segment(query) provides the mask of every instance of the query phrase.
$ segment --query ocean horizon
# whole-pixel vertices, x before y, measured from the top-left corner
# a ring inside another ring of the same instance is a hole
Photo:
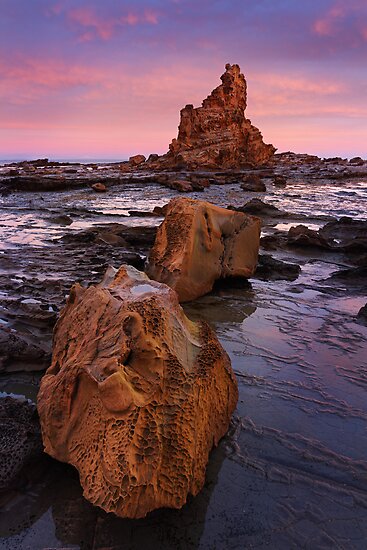
[[[90,158],[78,157],[74,158],[60,157],[51,157],[36,156],[32,157],[23,157],[6,159],[0,159],[0,165],[5,165],[13,163],[17,163],[27,161],[32,161],[44,158],[48,158],[49,162],[61,162],[86,164],[91,163],[108,163],[123,162],[128,160],[128,158],[103,158],[99,157],[95,158]]]

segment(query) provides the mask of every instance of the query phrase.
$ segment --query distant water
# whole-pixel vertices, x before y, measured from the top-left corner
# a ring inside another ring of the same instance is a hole
[[[128,160],[127,158],[116,158],[112,159],[98,158],[49,158],[47,159],[52,162],[69,163],[75,163],[86,164],[93,163],[102,164],[104,163],[109,164],[118,162],[122,162]],[[0,159],[0,166],[6,165],[8,164],[21,162],[26,161],[30,161],[37,160],[37,158],[46,158],[48,157],[37,157],[33,158],[27,157],[28,158],[6,159]]]

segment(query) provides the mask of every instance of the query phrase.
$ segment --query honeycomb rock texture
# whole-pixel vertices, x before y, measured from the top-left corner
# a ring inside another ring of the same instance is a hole
[[[218,207],[209,203],[186,198],[174,198],[168,205],[165,218],[158,230],[154,246],[152,247],[146,269],[149,276],[153,279],[167,284],[177,292],[180,302],[190,301],[211,291],[216,280],[227,277],[250,277],[256,269],[258,256],[261,222],[259,218],[242,213]]]
[[[158,165],[164,165],[181,166],[188,169],[193,169],[205,167],[214,169],[223,168],[238,168],[244,166],[258,166],[270,161],[275,151],[273,145],[265,144],[260,131],[252,125],[250,120],[245,118],[245,111],[247,103],[247,86],[246,81],[237,64],[231,65],[227,63],[225,72],[221,77],[222,83],[203,102],[201,107],[195,108],[191,105],[187,105],[181,110],[178,137],[170,144],[168,153],[159,159]]]
[[[164,284],[149,280],[146,275],[129,266],[121,266],[118,271],[109,267],[101,284],[84,289],[76,283],[55,327],[52,363],[42,380],[38,400],[44,446],[47,453],[61,461],[70,463],[78,469],[85,497],[94,504],[121,517],[142,518],[151,510],[161,507],[181,508],[186,501],[188,494],[197,495],[204,483],[206,466],[210,450],[226,432],[238,397],[237,385],[228,356],[207,324],[190,322],[178,302],[176,293]]]
[[[30,461],[39,457],[42,452],[42,445],[41,432],[37,413],[35,405],[24,399],[16,399],[11,396],[0,398],[0,491],[12,488],[18,481],[23,469]]]

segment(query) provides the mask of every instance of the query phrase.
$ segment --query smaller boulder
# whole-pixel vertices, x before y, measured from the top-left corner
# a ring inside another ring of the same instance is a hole
[[[319,232],[314,230],[309,229],[307,226],[301,224],[296,226],[289,229],[287,239],[287,243],[293,245],[301,246],[318,247],[326,249],[330,249],[330,246],[328,242],[325,238],[321,236]]]
[[[360,157],[354,157],[349,160],[349,164],[356,166],[363,166],[365,161]]]
[[[241,189],[245,191],[256,192],[266,192],[266,187],[262,179],[259,175],[255,174],[251,174],[253,175],[246,176],[244,177],[243,182],[241,185]]]
[[[146,157],[144,155],[138,154],[140,155],[131,156],[129,159],[129,164],[134,166],[138,166],[142,164],[146,161]]]
[[[98,193],[104,192],[108,191],[107,190],[106,186],[102,183],[99,182],[94,184],[91,187],[94,191]]]
[[[282,211],[276,207],[270,204],[268,204],[257,198],[253,198],[242,206],[240,207],[229,206],[228,209],[236,211],[254,215],[264,217],[286,217],[288,214]]]
[[[191,182],[187,180],[169,180],[167,183],[167,187],[178,191],[179,192],[184,193],[193,191],[193,186]]]
[[[272,181],[274,186],[277,187],[282,187],[282,188],[286,187],[287,183],[287,179],[284,176],[280,175],[275,175]]]
[[[228,277],[251,277],[256,269],[260,235],[260,220],[252,216],[218,207],[207,202],[184,198],[174,198],[168,205],[165,219],[158,229],[156,239],[147,263],[146,270],[149,276],[157,281],[165,283],[176,291],[181,302],[193,300],[211,291],[216,280]]]

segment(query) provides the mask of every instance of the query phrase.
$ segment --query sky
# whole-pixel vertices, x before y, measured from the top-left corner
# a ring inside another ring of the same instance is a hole
[[[199,106],[204,98],[218,85],[226,63],[238,63],[248,83],[248,104],[246,115],[262,132],[265,142],[272,143],[280,151],[305,152],[322,156],[367,156],[367,0],[89,0],[0,0],[0,158],[90,158],[123,159],[135,154],[164,153],[177,133],[180,109],[189,103]]]

